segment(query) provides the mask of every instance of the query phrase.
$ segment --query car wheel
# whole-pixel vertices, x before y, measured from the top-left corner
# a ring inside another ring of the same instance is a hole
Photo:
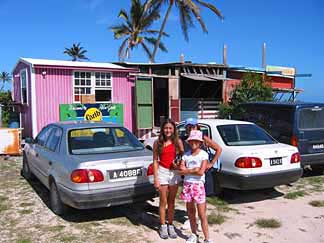
[[[57,215],[63,215],[66,211],[67,207],[61,200],[57,187],[55,182],[51,182],[50,187],[50,207],[53,212]]]
[[[23,160],[21,174],[26,180],[33,180],[35,178],[31,171],[30,170],[30,169],[27,158],[25,154],[23,154]]]

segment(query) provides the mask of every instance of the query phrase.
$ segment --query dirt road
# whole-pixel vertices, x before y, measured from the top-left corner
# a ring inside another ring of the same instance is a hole
[[[0,156],[0,243],[63,242],[179,242],[184,242],[190,231],[180,229],[186,219],[185,205],[181,201],[177,200],[175,219],[175,224],[178,230],[179,238],[174,240],[161,240],[156,232],[158,225],[158,201],[120,207],[82,211],[71,209],[68,215],[62,218],[53,214],[48,206],[48,192],[37,180],[28,182],[20,176],[21,157],[12,157],[7,160]],[[208,212],[211,238],[216,242],[225,243],[229,242],[282,243],[286,242],[301,243],[324,243],[324,175],[309,172],[307,176],[290,186],[281,186],[274,189],[242,192],[238,191],[226,190],[224,196],[220,199],[215,197],[208,199]],[[200,242],[204,241],[201,233],[200,233]]]

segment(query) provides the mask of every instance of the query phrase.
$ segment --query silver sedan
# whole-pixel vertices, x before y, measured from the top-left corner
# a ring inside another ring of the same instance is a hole
[[[68,206],[80,209],[98,208],[131,203],[151,199],[157,195],[153,186],[148,182],[147,169],[152,160],[152,152],[147,150],[126,128],[115,124],[102,122],[65,122],[51,124],[43,128],[35,139],[26,139],[26,144],[23,153],[22,175],[27,179],[37,178],[50,190],[50,206],[53,212],[59,215],[63,214]]]

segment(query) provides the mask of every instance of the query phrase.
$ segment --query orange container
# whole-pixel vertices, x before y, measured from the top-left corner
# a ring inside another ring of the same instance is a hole
[[[20,155],[21,153],[21,129],[5,128],[0,128],[0,154],[7,155]]]

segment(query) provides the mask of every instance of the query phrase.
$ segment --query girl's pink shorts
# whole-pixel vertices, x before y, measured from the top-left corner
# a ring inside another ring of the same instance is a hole
[[[201,204],[206,202],[206,197],[204,185],[204,182],[200,181],[198,182],[184,182],[183,187],[182,193],[180,195],[180,199],[186,202],[194,202],[197,204]]]

